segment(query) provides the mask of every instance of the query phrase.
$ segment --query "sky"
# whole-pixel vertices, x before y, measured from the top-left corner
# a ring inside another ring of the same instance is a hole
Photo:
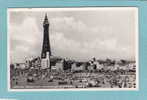
[[[46,12],[47,14],[50,25],[49,27],[50,43],[51,47],[52,55],[56,56],[65,57],[72,59],[83,60],[87,60],[95,57],[99,59],[111,58],[116,59],[131,59],[135,58],[136,53],[136,49],[137,19],[137,8],[133,7],[129,8],[130,7],[100,7],[98,8],[50,8],[46,9],[34,8],[33,9],[11,8],[8,9],[8,43],[10,59],[11,62],[24,62],[25,59],[29,59],[31,57],[36,57],[41,55],[42,46],[43,38],[43,23]]]

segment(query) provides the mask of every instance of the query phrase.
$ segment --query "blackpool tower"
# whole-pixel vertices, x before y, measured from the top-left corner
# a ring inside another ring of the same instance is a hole
[[[45,16],[45,18],[43,24],[44,31],[43,32],[43,42],[41,56],[41,68],[43,69],[50,68],[50,62],[51,50],[50,46],[49,33],[49,22],[47,17],[47,13]]]

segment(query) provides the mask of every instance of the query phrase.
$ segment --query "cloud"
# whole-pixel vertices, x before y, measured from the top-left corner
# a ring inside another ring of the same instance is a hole
[[[42,38],[42,32],[37,28],[35,19],[31,18],[26,18],[23,23],[18,25],[12,24],[9,25],[8,30],[9,35],[10,39],[10,53],[12,56],[13,61],[22,61],[25,57],[30,56],[36,56],[40,53],[41,49],[40,46],[41,48]],[[21,59],[16,59],[19,58]]]
[[[81,42],[75,40],[71,40],[65,37],[64,34],[65,33],[55,33],[55,34],[51,36],[52,50],[54,55],[59,55],[64,57],[68,57],[80,60],[87,60],[93,58],[91,57],[104,58],[108,57],[113,58],[128,58],[128,55],[135,55],[132,53],[134,53],[132,48],[120,46],[121,45],[117,44],[117,40],[112,38],[112,39],[102,41],[98,39],[96,39],[90,42],[83,41]],[[123,54],[125,55],[122,55]]]
[[[98,38],[102,39],[108,35],[107,37],[109,37],[109,33],[110,34],[112,30],[111,26],[97,26],[93,27],[86,25],[87,24],[79,20],[74,18],[75,17],[58,17],[50,19],[50,23],[51,23],[50,27],[51,33],[58,32],[63,32],[65,37],[73,40],[80,41],[90,41],[97,38],[98,36]]]
[[[108,57],[115,58],[128,58],[129,56],[132,57],[135,55],[135,50],[131,48],[133,48],[134,44],[132,44],[128,43],[135,40],[130,40],[135,37],[131,37],[131,38],[127,35],[123,34],[119,34],[113,30],[115,28],[108,25],[102,26],[98,26],[92,27],[87,25],[83,22],[72,17],[63,17],[61,18],[54,18],[50,19],[51,27],[51,32],[53,36],[53,40],[52,45],[54,45],[53,49],[54,48],[58,48],[58,49],[61,54],[57,54],[59,55],[66,56],[67,52],[69,52],[68,56],[71,56],[75,58],[84,59],[89,59],[94,56],[98,57],[99,58],[104,58]],[[129,42],[125,42],[128,41],[130,41]],[[123,37],[123,41],[122,39]]]

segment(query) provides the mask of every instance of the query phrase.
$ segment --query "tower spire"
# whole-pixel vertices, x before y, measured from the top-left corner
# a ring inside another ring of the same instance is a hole
[[[44,25],[49,24],[48,17],[47,18],[47,13],[45,14],[44,23],[43,22]]]
[[[45,13],[45,19],[47,19],[48,21],[47,14],[48,13]]]

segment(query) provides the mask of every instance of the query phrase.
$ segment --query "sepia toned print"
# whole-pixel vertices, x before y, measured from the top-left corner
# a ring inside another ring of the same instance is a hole
[[[21,90],[25,89],[30,90],[95,90],[138,90],[138,36],[138,9],[134,7],[84,7],[82,8],[16,8],[9,8],[8,11],[8,78],[8,88],[11,90]]]

